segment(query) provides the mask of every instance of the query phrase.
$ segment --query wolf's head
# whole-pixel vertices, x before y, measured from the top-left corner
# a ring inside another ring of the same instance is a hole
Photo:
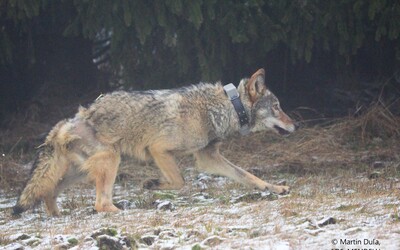
[[[295,130],[295,125],[289,116],[284,113],[280,106],[279,100],[272,92],[268,90],[265,84],[265,73],[264,69],[260,69],[252,75],[250,79],[243,79],[240,83],[238,89],[242,101],[249,109],[251,113],[251,132],[261,131],[269,129],[274,131],[282,135],[289,134]]]

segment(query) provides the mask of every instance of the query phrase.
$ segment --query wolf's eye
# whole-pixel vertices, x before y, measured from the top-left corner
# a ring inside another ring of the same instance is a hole
[[[273,109],[277,111],[279,110],[279,104],[275,103],[274,105],[273,103]]]

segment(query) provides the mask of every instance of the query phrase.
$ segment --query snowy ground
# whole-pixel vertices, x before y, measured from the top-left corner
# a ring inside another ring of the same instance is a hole
[[[121,182],[116,185],[114,200],[119,206],[125,209],[117,213],[93,213],[94,191],[90,185],[77,186],[63,193],[58,201],[63,214],[60,218],[48,218],[42,206],[24,213],[21,218],[10,217],[10,209],[17,197],[0,194],[0,249],[184,249],[364,249],[378,249],[385,250],[400,249],[400,180],[395,178],[366,178],[369,176],[344,171],[333,174],[299,176],[287,174],[262,177],[275,183],[285,179],[292,188],[292,193],[286,196],[278,196],[265,192],[260,192],[246,189],[223,178],[200,174],[191,168],[184,173],[187,184],[183,190],[175,192],[144,191],[137,185]]]

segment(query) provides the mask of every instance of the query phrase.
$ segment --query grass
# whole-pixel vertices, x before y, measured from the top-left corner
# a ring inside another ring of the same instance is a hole
[[[153,227],[154,228],[159,227],[165,224],[165,221],[162,215],[163,214],[157,213],[154,214],[154,215],[149,218],[149,225]]]
[[[348,205],[340,205],[337,209],[337,210],[342,211],[350,211],[355,210],[361,207],[361,205],[359,204],[352,204]]]
[[[127,210],[133,217],[130,221],[125,221],[124,214],[117,215],[111,214],[101,216],[103,223],[97,222],[101,227],[110,228],[121,228],[117,225],[123,225],[124,234],[134,235],[137,240],[149,230],[171,228],[175,230],[176,237],[183,237],[182,228],[199,231],[202,235],[196,239],[201,241],[210,236],[214,235],[229,238],[245,237],[256,240],[262,239],[270,235],[276,235],[280,237],[287,234],[285,223],[300,225],[300,221],[308,221],[314,219],[315,215],[333,216],[338,222],[340,228],[353,227],[353,219],[375,217],[385,213],[389,216],[392,223],[398,223],[398,203],[389,203],[375,204],[373,201],[394,195],[400,197],[398,192],[394,193],[386,190],[367,196],[363,193],[358,191],[351,195],[345,195],[338,197],[330,193],[334,184],[327,186],[327,179],[316,181],[318,177],[307,177],[308,181],[300,180],[301,185],[296,182],[291,196],[283,197],[273,201],[262,200],[255,202],[245,202],[235,203],[234,207],[240,208],[250,206],[252,208],[236,213],[231,212],[226,213],[225,209],[232,209],[233,204],[215,203],[190,211],[190,207],[196,207],[196,203],[188,207],[178,207],[178,212],[171,212],[157,211],[153,208]],[[249,224],[249,229],[230,230],[232,223],[236,223],[244,216],[261,216],[256,221],[262,225],[274,225],[268,230],[254,230],[260,226]],[[70,234],[76,234],[76,227],[79,223],[80,218],[85,218],[85,215],[75,216],[70,215],[71,224],[63,228],[63,233]],[[61,217],[45,227],[39,223],[44,233],[49,228],[58,227]],[[361,187],[356,180],[347,184],[346,188],[357,190]],[[303,196],[297,194],[305,190],[313,190],[313,195]],[[78,245],[83,244],[84,239],[77,237]],[[158,237],[159,242],[168,238]],[[60,232],[54,228],[54,236]],[[88,225],[87,231],[91,232],[91,226]],[[11,243],[4,238],[4,244]],[[180,240],[180,244],[184,244],[186,240]],[[312,237],[317,237],[319,233],[315,233]],[[78,211],[83,208],[74,208]],[[277,221],[274,214],[279,217]],[[344,213],[350,215],[344,217]],[[41,221],[47,221],[44,217]],[[290,236],[284,236],[291,240]],[[242,189],[243,194],[247,191]],[[217,193],[218,189],[213,191]]]
[[[399,208],[394,208],[393,210],[393,214],[392,212],[391,217],[394,223],[400,223],[400,213]]]
[[[10,238],[5,235],[1,235],[0,233],[0,246],[4,246],[9,244],[13,242]]]

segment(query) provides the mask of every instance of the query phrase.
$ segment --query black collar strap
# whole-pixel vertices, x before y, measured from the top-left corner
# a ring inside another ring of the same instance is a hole
[[[249,132],[249,119],[247,115],[244,107],[239,97],[239,94],[235,86],[231,83],[229,84],[228,84],[223,87],[225,92],[230,99],[238,116],[240,124],[240,128],[239,132],[243,135],[247,135]]]

